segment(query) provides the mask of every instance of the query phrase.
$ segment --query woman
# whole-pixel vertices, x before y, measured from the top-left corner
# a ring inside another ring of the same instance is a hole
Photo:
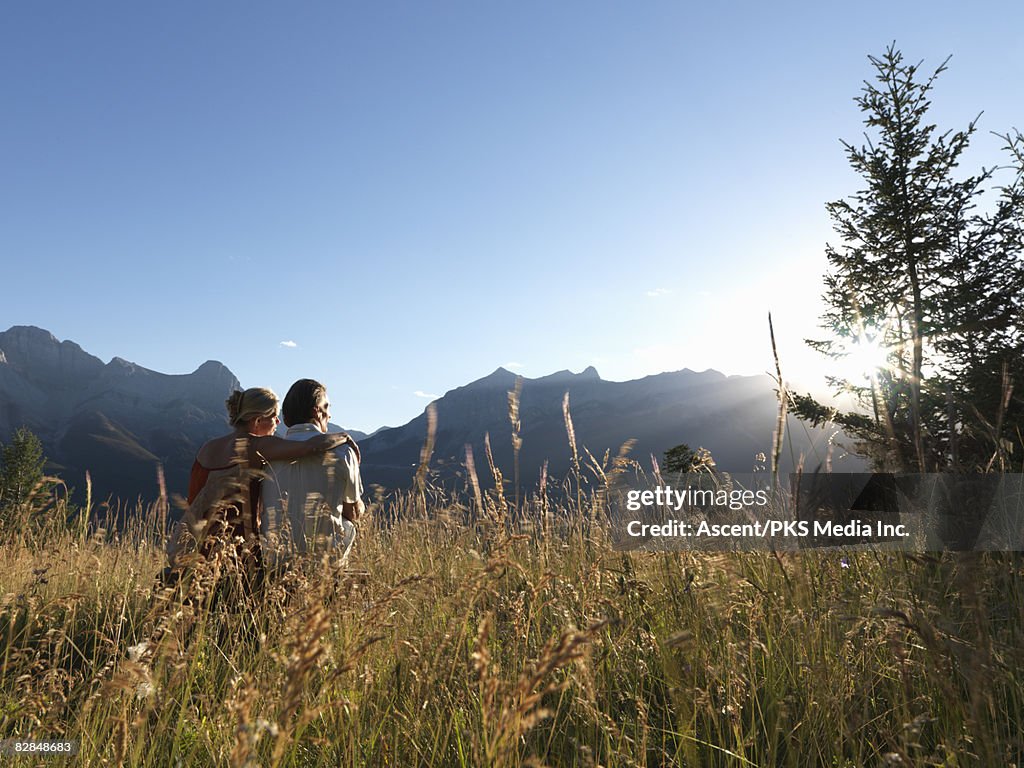
[[[326,451],[351,440],[345,433],[324,434],[303,442],[285,440],[272,435],[278,423],[278,399],[270,389],[252,388],[244,391],[234,391],[226,403],[233,432],[208,441],[199,449],[191,471],[187,508],[171,539],[170,557],[172,570],[185,564],[185,553],[198,553],[203,559],[216,560],[215,554],[222,552],[237,565],[236,571],[242,578],[247,591],[261,578],[262,562],[259,544],[259,536],[262,513],[261,484],[267,462],[275,460],[288,460]]]

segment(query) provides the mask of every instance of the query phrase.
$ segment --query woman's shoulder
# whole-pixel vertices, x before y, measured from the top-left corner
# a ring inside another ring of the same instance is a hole
[[[203,444],[199,449],[196,454],[195,460],[197,464],[204,468],[209,468],[211,465],[211,460],[217,453],[221,442],[221,438],[214,438]]]
[[[237,443],[237,438],[233,433],[209,440],[200,447],[196,455],[196,462],[202,467],[210,470],[223,468],[231,464],[237,463],[236,456],[238,448]]]

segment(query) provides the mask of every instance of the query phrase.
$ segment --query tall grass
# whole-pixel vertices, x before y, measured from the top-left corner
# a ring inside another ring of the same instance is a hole
[[[589,485],[578,474],[557,503],[540,492],[516,504],[475,484],[475,499],[458,499],[420,481],[411,493],[378,498],[362,528],[350,572],[305,561],[274,577],[258,599],[212,599],[230,564],[212,563],[184,585],[160,586],[165,507],[140,509],[130,530],[117,533],[71,524],[62,500],[21,514],[32,526],[2,529],[0,580],[0,737],[78,740],[80,765],[465,766],[723,766],[1010,765],[1024,760],[1024,564],[1013,555],[919,556],[865,552],[646,553],[613,551],[601,523],[604,500],[597,471]]]

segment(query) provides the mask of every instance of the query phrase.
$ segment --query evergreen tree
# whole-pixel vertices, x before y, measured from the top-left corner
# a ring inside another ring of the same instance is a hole
[[[0,509],[13,509],[28,500],[43,478],[43,468],[46,462],[42,445],[38,437],[26,428],[22,427],[15,432],[9,445],[3,446],[0,452]]]
[[[1012,162],[1004,170],[1012,174],[1009,183],[1001,188],[995,213],[987,217],[973,214],[964,229],[969,234],[956,242],[951,274],[947,279],[942,315],[945,332],[936,336],[935,345],[940,357],[939,368],[948,386],[947,419],[958,427],[950,432],[950,463],[959,469],[1008,469],[1011,447],[1024,444],[1024,399],[1020,398],[1024,380],[1024,137],[1019,132],[1002,137]]]
[[[844,142],[847,158],[866,186],[851,197],[826,206],[843,244],[825,247],[830,269],[825,279],[827,309],[822,319],[832,338],[807,344],[837,359],[870,344],[883,348],[887,363],[868,373],[865,381],[829,380],[838,390],[852,393],[861,406],[859,411],[837,414],[808,396],[793,397],[793,412],[814,423],[831,418],[860,440],[859,447],[880,468],[922,472],[980,463],[982,446],[975,443],[966,456],[961,437],[976,432],[982,407],[996,420],[989,401],[996,391],[1003,397],[1003,376],[991,372],[1020,348],[1019,322],[1010,338],[1006,332],[1021,302],[1020,176],[1005,189],[994,213],[985,214],[977,208],[995,169],[984,169],[959,180],[954,174],[976,128],[976,120],[960,131],[940,133],[926,121],[933,83],[945,69],[945,62],[926,79],[919,78],[918,66],[905,64],[901,53],[891,45],[881,58],[869,57],[876,74],[855,100],[866,116],[867,144],[859,146]],[[1020,136],[1006,141],[1019,162]]]
[[[675,446],[664,452],[664,471],[675,473],[686,473],[702,471],[710,472],[714,470],[716,463],[710,451],[702,446],[693,451],[686,443]]]
[[[685,473],[692,470],[696,461],[696,453],[686,444],[679,444],[669,449],[663,454],[664,458],[664,470],[668,472],[677,473]]]

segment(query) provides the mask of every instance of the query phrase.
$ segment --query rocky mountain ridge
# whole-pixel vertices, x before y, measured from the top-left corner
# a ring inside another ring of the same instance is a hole
[[[585,447],[598,459],[633,440],[632,456],[646,465],[679,442],[709,448],[721,468],[736,472],[751,472],[757,453],[769,453],[776,422],[776,403],[772,380],[766,376],[730,376],[711,370],[698,372],[686,369],[624,382],[604,381],[592,366],[579,373],[563,370],[535,379],[522,378],[504,368],[448,392],[432,404],[438,416],[431,470],[439,482],[464,481],[466,447],[471,445],[482,484],[491,484],[482,442],[488,434],[495,461],[510,481],[514,464],[508,393],[521,386],[519,405],[522,445],[519,461],[522,487],[533,487],[544,462],[554,480],[568,472],[571,460],[563,412],[566,393],[581,456]],[[239,382],[220,362],[207,361],[190,374],[172,375],[156,372],[118,357],[105,364],[71,341],[59,341],[47,331],[29,326],[16,326],[0,334],[0,441],[6,441],[15,428],[26,426],[41,437],[54,470],[70,485],[82,490],[86,470],[90,471],[96,499],[112,494],[127,502],[157,497],[157,465],[163,465],[170,492],[183,492],[197,448],[206,440],[227,430],[223,402]],[[406,488],[413,478],[427,432],[426,411],[403,426],[381,429],[361,439],[364,484]],[[791,431],[786,456],[807,457],[809,469],[824,460],[828,434],[800,427]],[[864,465],[837,461],[833,468],[856,470]]]
[[[757,454],[769,454],[778,417],[774,381],[769,376],[729,376],[713,370],[667,372],[625,382],[604,381],[592,366],[577,374],[565,370],[535,379],[524,379],[501,367],[483,378],[449,392],[434,402],[437,420],[432,468],[441,482],[463,477],[466,447],[471,446],[480,480],[485,486],[491,480],[484,453],[484,434],[488,435],[492,453],[506,480],[511,480],[514,461],[508,394],[521,381],[519,408],[521,448],[519,459],[522,486],[535,487],[542,464],[555,481],[567,473],[572,461],[563,409],[566,393],[579,455],[587,448],[599,462],[608,450],[613,457],[630,440],[630,455],[649,469],[652,456],[660,462],[665,451],[681,443],[710,450],[721,470],[750,473],[758,463]],[[427,432],[426,412],[403,426],[381,431],[362,441],[364,481],[391,487],[411,482]],[[824,463],[831,433],[806,428],[791,420],[782,465],[784,472],[803,457],[810,470]],[[838,450],[830,457],[835,471],[858,471],[864,463]]]
[[[219,362],[207,361],[190,374],[172,375],[155,372],[118,357],[105,364],[72,341],[59,341],[47,331],[30,326],[15,326],[0,334],[0,440],[5,440],[17,427],[26,426],[42,439],[52,466],[70,486],[83,489],[85,470],[89,470],[99,499],[112,492],[123,499],[152,498],[157,494],[156,464],[163,465],[170,488],[187,487],[187,475],[196,449],[205,440],[225,429],[224,400],[239,384],[235,376]]]

